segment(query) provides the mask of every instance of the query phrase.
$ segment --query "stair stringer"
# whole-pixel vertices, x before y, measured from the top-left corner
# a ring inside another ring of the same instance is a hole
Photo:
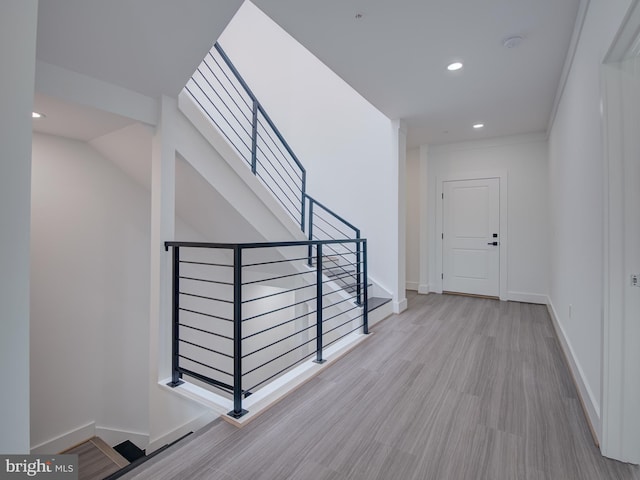
[[[307,240],[306,236],[297,223],[290,217],[271,193],[251,171],[243,159],[189,95],[183,91],[178,98],[178,111],[176,117],[176,130],[175,143],[178,154],[188,163],[221,195],[237,210],[238,214],[247,220],[266,241]],[[349,299],[352,295],[348,293],[338,284],[325,276],[323,290],[324,295],[333,293],[334,298]],[[328,316],[338,315],[342,310],[350,310],[353,306],[353,302],[345,302],[331,308],[326,312]],[[370,317],[370,325],[388,315],[385,309],[378,309]],[[300,272],[306,270],[302,264],[285,267]],[[369,291],[377,291],[380,287],[375,281]],[[286,250],[282,249],[279,255],[286,258]],[[197,398],[199,389],[192,392]],[[240,244],[244,239],[237,239]]]
[[[194,169],[236,208],[239,213],[268,241],[307,240],[306,236],[299,226],[286,212],[260,180],[255,177],[242,158],[186,91],[181,91],[178,100],[178,132],[176,142],[178,152]],[[370,277],[369,295],[375,296],[392,297],[389,293]],[[333,291],[341,291],[340,285],[332,285]],[[349,293],[344,292],[345,299]]]
[[[300,227],[286,212],[265,186],[253,174],[241,157],[187,94],[183,90],[178,99],[178,112],[176,124],[176,149],[181,156],[215,189],[268,241],[276,241],[306,240],[305,234],[301,231]]]

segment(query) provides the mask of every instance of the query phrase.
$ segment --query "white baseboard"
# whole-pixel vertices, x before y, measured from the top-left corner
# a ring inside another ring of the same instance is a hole
[[[371,327],[381,321],[393,314],[393,307],[392,302],[389,302],[375,309],[369,313],[368,317],[368,321],[369,327]]]
[[[92,422],[34,446],[30,450],[31,454],[55,454],[75,446],[96,435],[96,431],[95,422]]]
[[[309,359],[243,400],[243,407],[249,412],[239,419],[233,419],[225,414],[233,409],[233,400],[223,397],[187,381],[178,387],[170,390],[174,395],[180,395],[195,401],[208,408],[215,419],[221,416],[226,421],[238,427],[244,426],[294,390],[315,376],[361,343],[367,340],[371,336],[354,332],[325,349],[323,353],[325,363],[318,364]],[[156,449],[169,442],[166,436],[163,442],[157,441],[152,443]],[[169,390],[166,380],[159,382],[160,388]],[[188,429],[183,428],[184,434],[191,430],[195,432],[198,428],[193,426]]]
[[[147,454],[151,453],[160,448],[177,440],[191,432],[195,432],[201,429],[220,416],[213,411],[208,411],[184,424],[183,425],[161,435],[154,440],[150,440],[146,450]]]
[[[599,403],[590,388],[579,362],[574,353],[569,340],[566,336],[561,324],[559,323],[556,311],[549,297],[547,297],[547,306],[555,331],[578,393],[579,399],[585,412],[592,433],[598,443],[602,442],[600,437],[602,429]]]
[[[393,313],[399,314],[400,313],[407,309],[408,303],[408,302],[406,298],[407,297],[400,299],[397,301],[394,300],[392,303],[393,303]]]
[[[418,291],[419,289],[419,282],[407,281],[405,283],[405,288],[408,290],[414,291]]]
[[[31,448],[31,454],[55,454],[73,447],[95,436],[97,436],[104,440],[108,445],[113,446],[128,440],[132,441],[135,445],[142,449],[146,449],[148,442],[148,435],[142,433],[132,432],[97,426],[94,421],[83,426],[65,433]]]
[[[117,445],[127,440],[129,440],[141,449],[146,449],[149,442],[149,435],[147,434],[116,429],[96,426],[95,435],[99,437],[107,443],[108,445],[113,446]]]
[[[407,290],[416,291],[420,294],[426,294],[430,293],[429,286],[428,284],[421,284],[418,282],[413,282],[407,281],[405,285]]]
[[[508,292],[507,295],[509,301],[513,301],[527,303],[539,304],[543,305],[547,305],[549,300],[547,295],[537,294],[518,292]]]

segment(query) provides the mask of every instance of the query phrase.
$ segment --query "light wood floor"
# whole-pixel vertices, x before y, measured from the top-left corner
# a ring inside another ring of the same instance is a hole
[[[190,440],[171,449],[123,478],[164,480],[201,479],[232,480],[323,480],[370,479],[393,480],[534,479],[567,480],[640,479],[640,468],[602,458],[592,440],[545,307],[536,305],[500,302],[495,300],[430,294],[410,297],[408,310],[375,326],[369,340],[241,430],[219,420]]]
[[[130,463],[116,451],[107,444],[99,437],[94,437],[64,452],[66,454],[78,454],[78,480],[93,480],[102,479],[116,472]]]

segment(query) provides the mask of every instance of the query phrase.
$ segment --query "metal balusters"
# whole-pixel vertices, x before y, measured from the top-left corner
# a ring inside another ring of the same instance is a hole
[[[357,330],[368,331],[365,308],[358,305],[358,295],[347,294],[333,285],[334,281],[326,276],[327,248],[347,245],[355,251],[363,248],[363,265],[366,261],[365,239],[244,244],[216,244],[181,242],[167,242],[165,246],[173,248],[173,353],[172,386],[180,385],[182,376],[193,378],[227,393],[233,401],[233,408],[228,415],[238,418],[246,413],[243,403],[244,398],[312,356],[316,362],[323,363],[326,348]],[[314,265],[308,266],[308,246],[315,247]],[[213,259],[192,253],[212,252]],[[364,294],[362,303],[368,302]]]

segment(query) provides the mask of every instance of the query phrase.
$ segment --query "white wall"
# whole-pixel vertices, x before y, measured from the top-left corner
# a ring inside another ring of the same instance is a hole
[[[420,275],[420,181],[420,158],[419,149],[412,149],[407,151],[406,174],[407,179],[406,198],[407,207],[406,214],[407,219],[406,222],[407,231],[406,236],[406,285],[408,289],[417,291],[419,287]]]
[[[37,0],[10,0],[3,3],[0,18],[0,63],[2,67],[2,87],[0,91],[0,143],[2,150],[0,157],[0,263],[0,329],[0,362],[7,377],[0,391],[0,453],[29,453],[29,287],[30,186],[31,164],[31,115],[34,83],[37,17]]]
[[[505,171],[508,178],[507,205],[500,205],[507,208],[507,298],[514,300],[546,303],[548,291],[548,241],[547,164],[547,142],[543,134],[532,134],[436,146],[428,146],[428,174],[429,262],[429,281],[432,291],[440,282],[440,273],[437,269],[436,233],[436,204],[437,182],[445,177],[458,176],[473,178],[477,175]]]
[[[576,372],[590,418],[598,433],[600,433],[600,415],[602,358],[603,260],[603,154],[601,96],[601,64],[630,3],[630,0],[591,0],[571,68],[549,135],[549,187],[551,238],[550,300],[554,315],[558,322]]]
[[[54,136],[34,134],[33,144],[31,306],[31,391],[32,446],[37,446],[92,423],[99,427],[130,432],[148,432],[148,392],[146,380],[148,373],[149,263],[149,192],[143,188],[85,143]]]
[[[393,253],[398,251],[396,226],[398,209],[397,168],[397,154],[394,150],[392,122],[365,100],[251,3],[245,2],[220,38],[220,43],[285,137],[307,170],[308,193],[360,228],[364,237],[369,240],[369,272],[386,290],[393,291],[398,270],[397,261]]]

